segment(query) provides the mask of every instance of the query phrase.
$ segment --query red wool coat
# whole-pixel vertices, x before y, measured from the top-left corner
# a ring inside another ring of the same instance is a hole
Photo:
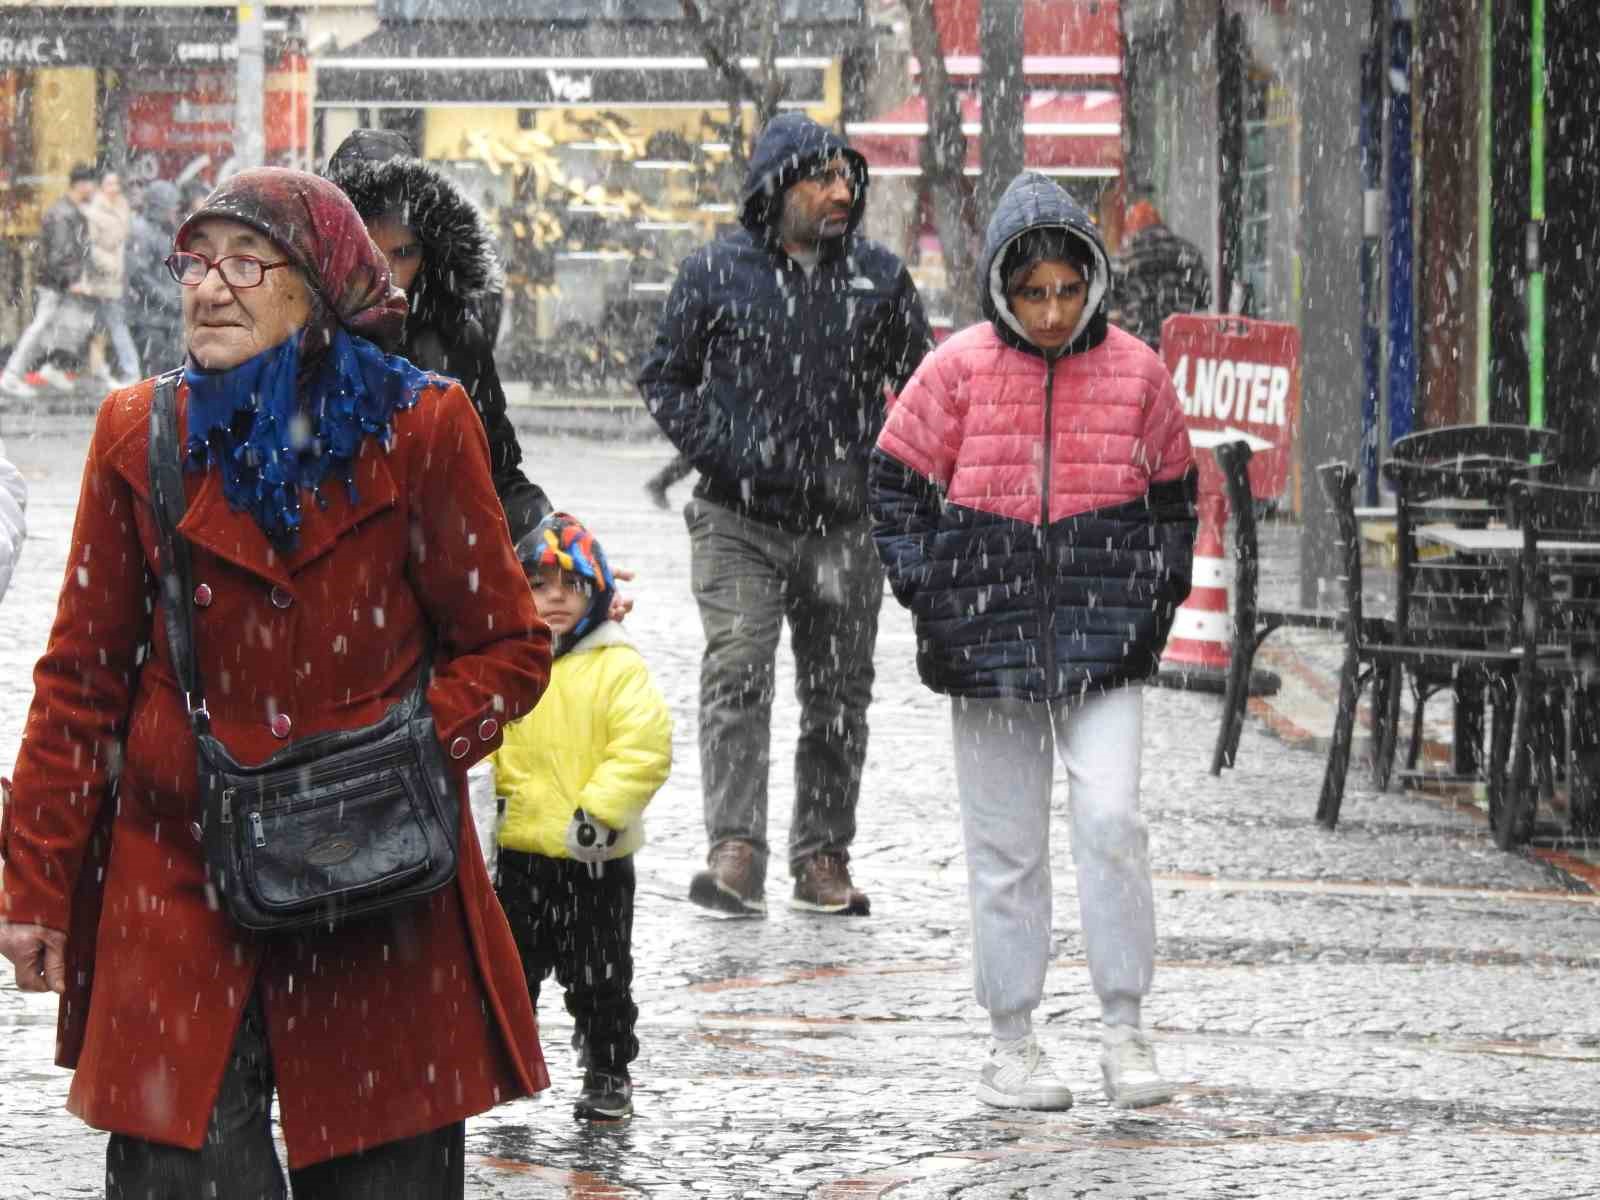
[[[422,1133],[549,1085],[518,954],[481,859],[466,803],[465,768],[500,745],[502,723],[531,710],[547,683],[551,642],[508,542],[480,423],[460,386],[426,389],[415,407],[396,413],[390,450],[368,438],[355,464],[356,500],[339,480],[324,484],[325,508],[306,496],[298,548],[278,555],[249,516],[229,509],[216,472],[186,474],[189,508],[181,529],[193,546],[197,647],[215,732],[243,762],[260,762],[294,738],[374,721],[412,686],[431,630],[436,669],[428,691],[441,742],[459,771],[461,864],[457,884],[393,915],[295,936],[258,937],[238,928],[206,898],[199,841],[195,743],[159,619],[152,620],[157,533],[148,497],[146,454],[152,383],[112,394],[100,411],[85,468],[69,563],[0,831],[0,916],[69,931],[69,991],[62,1001],[58,1063],[76,1069],[67,1107],[93,1127],[198,1149],[245,1002],[258,990],[266,1017],[291,1168]],[[122,757],[114,820],[103,802],[111,763]],[[110,863],[100,870],[91,844],[109,827]]]

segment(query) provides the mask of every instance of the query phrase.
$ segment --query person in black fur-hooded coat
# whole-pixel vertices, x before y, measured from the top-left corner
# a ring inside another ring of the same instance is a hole
[[[529,529],[553,508],[542,489],[528,480],[520,466],[522,453],[506,410],[506,399],[492,355],[503,277],[491,232],[481,212],[461,188],[432,165],[418,157],[402,134],[364,128],[351,133],[333,153],[323,173],[349,196],[389,261],[397,284],[405,290],[410,307],[400,352],[419,367],[456,378],[464,386],[483,422],[489,441],[494,483],[513,529]]]

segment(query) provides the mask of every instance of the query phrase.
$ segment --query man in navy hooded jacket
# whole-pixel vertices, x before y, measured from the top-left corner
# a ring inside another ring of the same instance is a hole
[[[685,513],[692,546],[692,579],[707,642],[702,665],[699,734],[709,857],[689,888],[694,902],[733,915],[764,915],[768,770],[776,652],[784,620],[790,624],[801,718],[788,855],[794,888],[791,906],[807,912],[866,915],[869,899],[852,885],[848,864],[864,757],[882,579],[866,515],[866,463],[885,417],[885,389],[899,390],[931,346],[928,326],[916,288],[898,257],[857,233],[869,183],[866,163],[840,136],[799,114],[787,113],[767,124],[753,151],[738,228],[683,261],[639,381],[646,405],[669,439],[702,475]]]

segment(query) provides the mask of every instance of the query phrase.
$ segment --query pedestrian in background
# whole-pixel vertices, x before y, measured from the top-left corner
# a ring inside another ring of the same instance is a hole
[[[96,327],[106,333],[111,348],[106,357],[116,356],[117,369],[114,374],[106,365],[96,371],[96,382],[108,387],[123,387],[141,378],[140,365],[128,324],[124,301],[127,277],[126,254],[132,227],[132,209],[122,191],[120,174],[106,171],[84,211],[88,224],[90,252],[84,290],[96,300]]]
[[[518,539],[516,549],[541,615],[556,639],[549,687],[532,714],[508,725],[503,746],[492,755],[494,793],[506,801],[498,838],[496,890],[517,941],[530,994],[536,1006],[542,980],[553,971],[575,1024],[574,1039],[585,1074],[574,1114],[585,1119],[619,1119],[632,1114],[630,1064],[638,1054],[631,943],[635,890],[634,854],[645,844],[644,809],[670,774],[672,725],[669,710],[644,660],[609,614],[615,580],[598,539],[575,518],[557,512]]]
[[[1142,681],[1154,673],[1174,615],[1190,588],[1197,473],[1178,398],[1160,359],[1137,339],[1106,322],[1109,260],[1090,217],[1053,180],[1025,172],[1008,187],[989,222],[980,277],[985,321],[946,340],[922,365],[894,405],[872,461],[873,528],[894,594],[914,615],[921,680],[951,701],[957,781],[973,920],[976,996],[991,1018],[991,1049],[977,1081],[978,1099],[1001,1108],[1062,1109],[1072,1104],[1071,1091],[1053,1075],[1031,1025],[1051,956],[1052,892],[1049,850],[1053,756],[1067,773],[1081,922],[1103,1026],[1102,1067],[1107,1098],[1124,1107],[1164,1102],[1174,1090],[1159,1074],[1140,1016],[1153,971],[1154,917],[1146,828],[1138,810],[1142,737]]]
[[[528,480],[521,467],[522,451],[510,419],[484,317],[491,312],[497,320],[503,279],[489,223],[468,195],[435,166],[417,157],[402,134],[364,128],[351,133],[332,154],[324,173],[351,198],[376,243],[388,259],[396,285],[406,293],[409,305],[401,353],[418,366],[458,379],[472,400],[487,432],[496,488],[513,528],[529,528],[552,509],[543,490]]]
[[[423,899],[354,921],[264,937],[247,932],[218,905],[203,849],[197,742],[156,603],[158,525],[150,507],[148,432],[156,383],[150,379],[101,405],[89,449],[58,613],[41,662],[0,838],[0,949],[15,965],[19,989],[61,993],[57,1062],[74,1071],[67,1108],[92,1127],[109,1131],[106,1196],[283,1200],[271,1107],[276,1093],[294,1200],[449,1200],[463,1196],[464,1118],[549,1084],[516,948],[479,853],[461,852],[455,879]],[[363,728],[409,697],[426,669],[426,697],[466,833],[465,769],[500,746],[500,724],[530,712],[548,680],[549,640],[505,531],[477,418],[461,388],[393,356],[405,305],[349,200],[326,180],[297,170],[255,169],[234,174],[179,230],[169,265],[182,291],[189,358],[176,398],[184,465],[195,655],[214,734],[240,762],[259,763],[295,739]]]
[[[182,289],[174,283],[164,261],[171,250],[178,223],[179,191],[175,185],[162,179],[147,183],[133,217],[126,253],[127,314],[136,352],[146,371],[154,375],[183,363],[184,349],[182,326]]]
[[[1123,221],[1122,251],[1114,262],[1109,319],[1159,352],[1162,322],[1172,314],[1209,311],[1212,304],[1211,276],[1202,253],[1193,243],[1167,228],[1154,202],[1143,196],[1129,207]]]
[[[6,456],[4,443],[0,441],[0,598],[4,597],[20,556],[26,533],[26,521],[27,487],[21,473]]]
[[[685,513],[691,541],[692,579],[706,638],[701,674],[699,736],[709,857],[689,889],[693,902],[732,915],[763,915],[769,766],[776,651],[783,624],[790,626],[801,715],[788,860],[795,883],[790,906],[813,913],[866,915],[870,899],[854,886],[848,866],[865,756],[882,577],[866,519],[866,459],[883,421],[885,390],[902,386],[930,346],[929,328],[911,276],[896,255],[856,233],[866,205],[868,165],[840,136],[799,114],[782,114],[767,125],[754,147],[737,230],[689,256],[680,267],[638,382],[646,405],[671,442],[702,475]]]
[[[34,396],[37,389],[24,378],[57,340],[67,310],[79,296],[87,315],[92,315],[93,302],[85,291],[85,273],[89,265],[90,243],[85,209],[96,191],[97,171],[85,163],[70,169],[68,190],[49,207],[42,218],[39,251],[36,269],[37,294],[33,319],[22,334],[0,374],[0,392],[20,399]],[[65,372],[50,362],[39,367],[39,376],[58,390],[73,390],[75,383]],[[82,341],[87,341],[88,326],[73,326],[84,330]],[[81,352],[81,343],[70,348]]]

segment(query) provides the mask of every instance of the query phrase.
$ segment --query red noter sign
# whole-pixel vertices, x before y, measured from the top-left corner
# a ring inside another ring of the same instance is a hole
[[[1182,404],[1191,440],[1204,474],[1218,471],[1210,449],[1224,441],[1245,440],[1253,451],[1249,472],[1253,495],[1260,500],[1280,498],[1286,490],[1297,437],[1300,396],[1300,333],[1295,325],[1208,314],[1182,314],[1168,317],[1162,324],[1161,352]]]

